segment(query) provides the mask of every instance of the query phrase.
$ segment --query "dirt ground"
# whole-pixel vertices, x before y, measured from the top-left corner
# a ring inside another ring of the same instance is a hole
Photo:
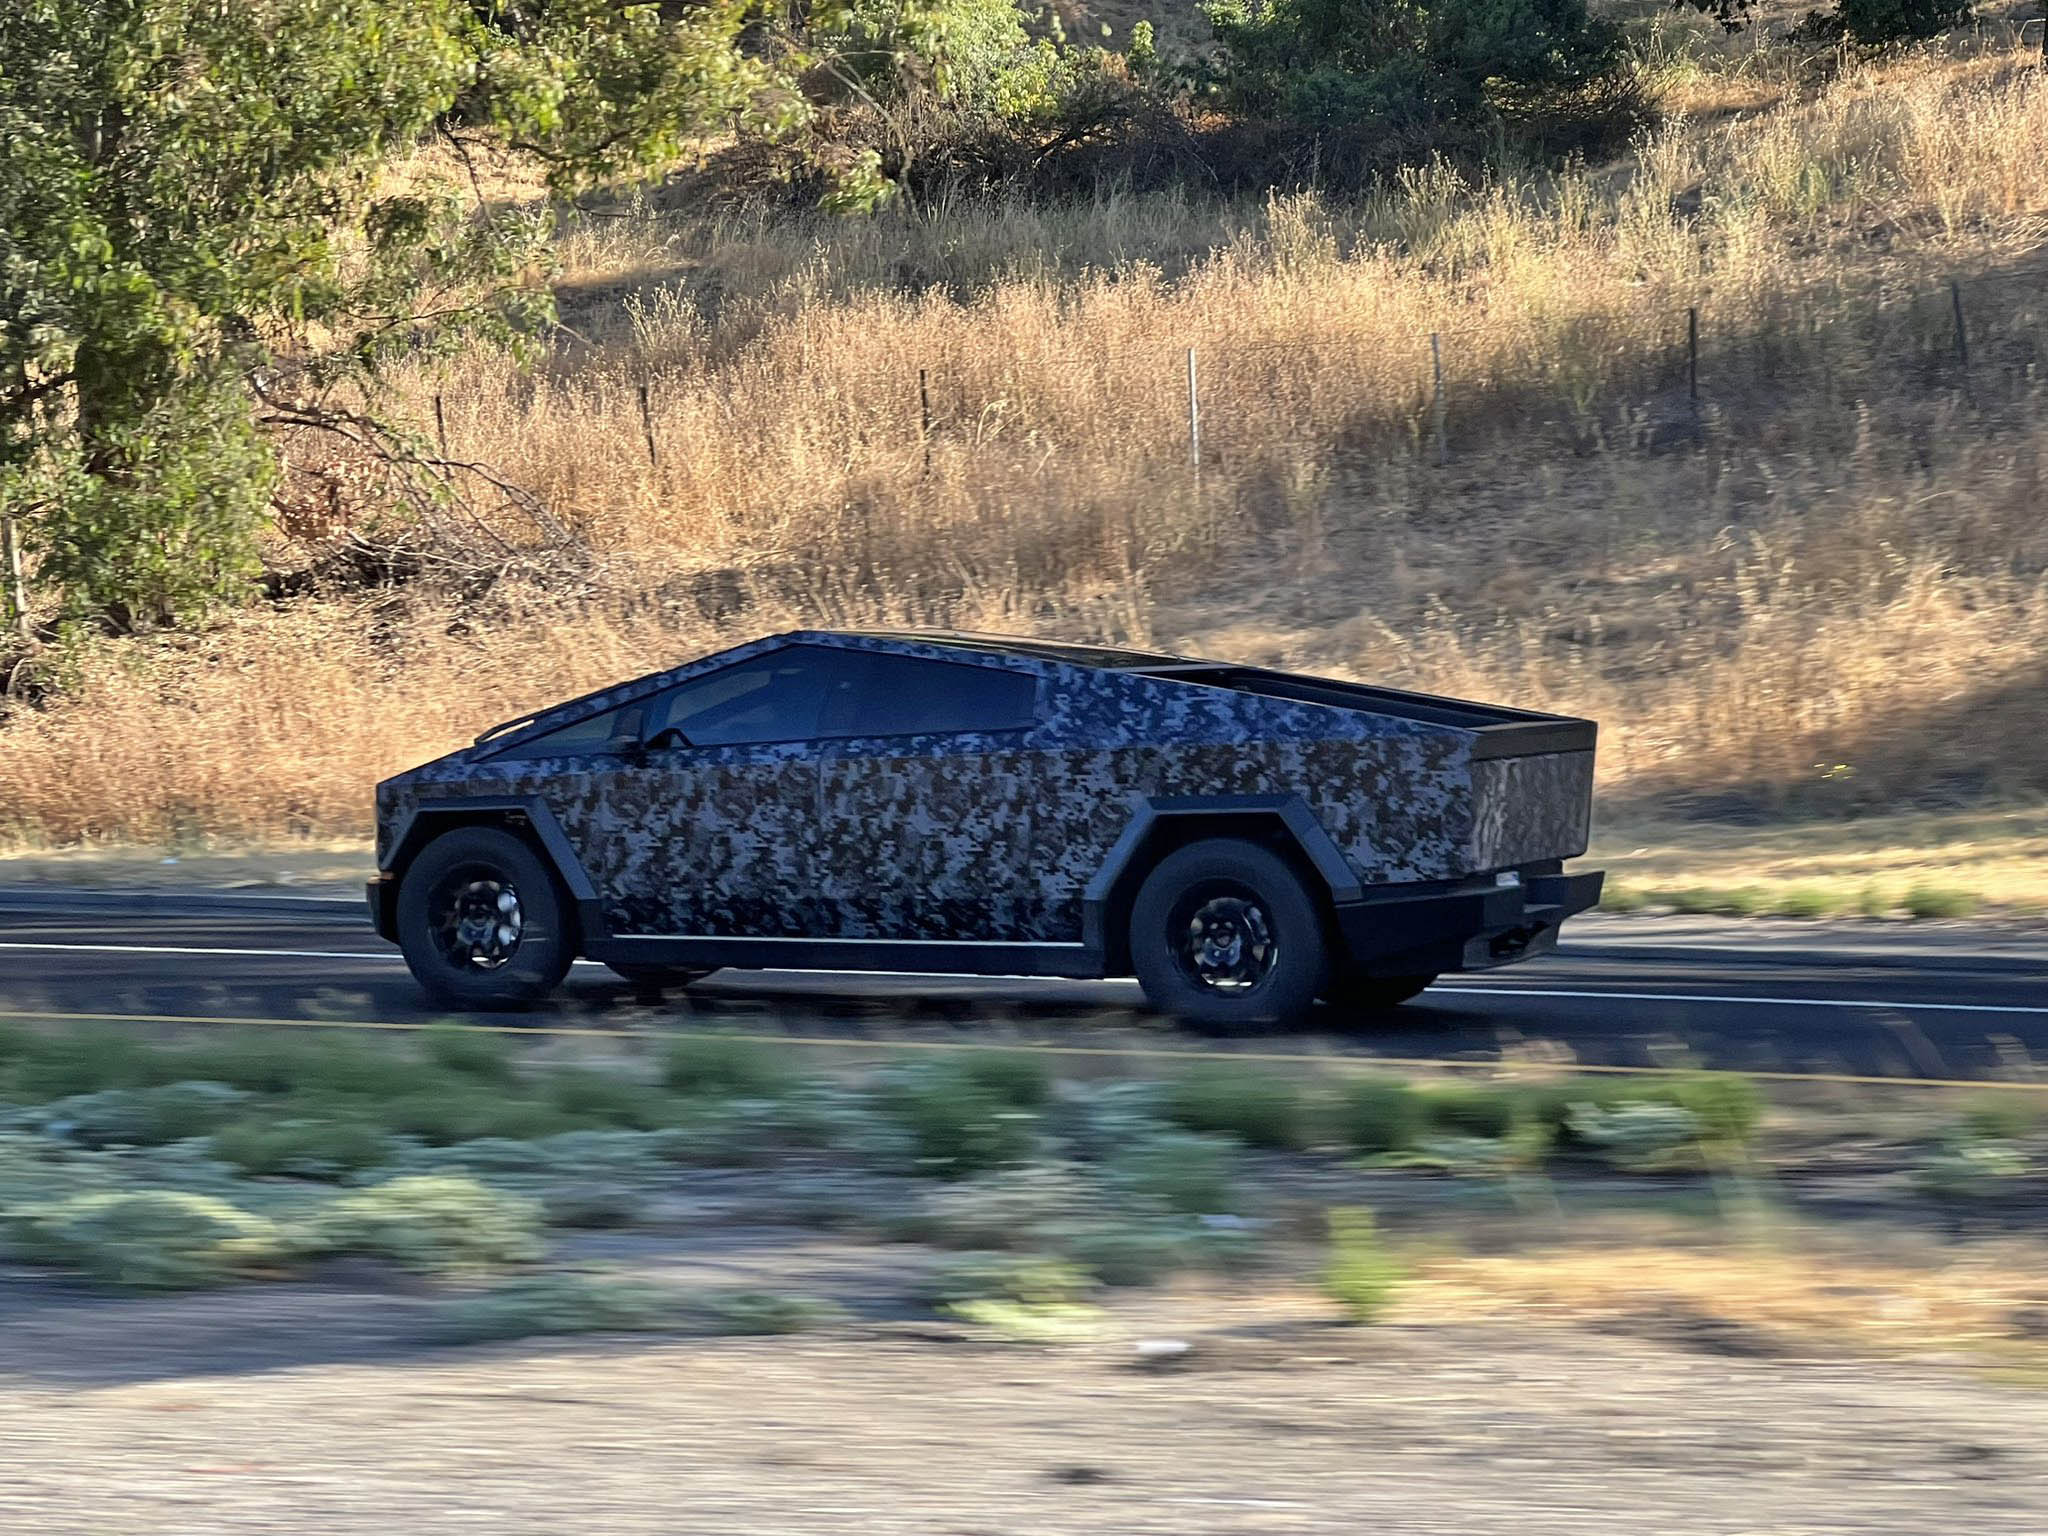
[[[0,1271],[0,1530],[48,1536],[198,1536],[221,1532],[591,1533],[595,1536],[872,1532],[1000,1536],[1093,1532],[1244,1536],[1264,1532],[1793,1536],[1805,1533],[2036,1533],[2048,1527],[2048,1393],[1995,1380],[1959,1357],[1883,1362],[1752,1350],[1742,1333],[1498,1322],[1333,1327],[1311,1296],[1203,1283],[1117,1300],[1098,1339],[1049,1347],[1000,1343],[900,1305],[927,1254],[787,1229],[726,1230],[699,1238],[591,1237],[584,1252],[683,1283],[768,1283],[835,1297],[854,1319],[826,1332],[771,1338],[594,1337],[461,1347],[424,1345],[425,1288],[369,1266],[336,1265],[307,1279],[174,1297],[112,1298],[24,1270]],[[1139,1341],[1184,1340],[1187,1353],[1149,1364]]]

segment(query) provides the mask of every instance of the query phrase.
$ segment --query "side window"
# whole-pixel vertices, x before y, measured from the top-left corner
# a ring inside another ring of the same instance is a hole
[[[721,669],[676,687],[650,704],[643,731],[649,744],[712,746],[811,740],[818,736],[828,705],[852,689],[853,669],[859,658],[835,647],[791,646]],[[658,739],[669,730],[681,738],[664,743]]]
[[[599,753],[614,749],[623,739],[637,736],[642,705],[636,702],[577,721],[529,739],[493,755],[505,759],[528,759]]]
[[[838,736],[895,735],[1000,731],[1028,726],[1034,722],[1037,682],[1035,675],[1005,668],[959,664],[870,652],[859,688],[826,718],[826,734]]]

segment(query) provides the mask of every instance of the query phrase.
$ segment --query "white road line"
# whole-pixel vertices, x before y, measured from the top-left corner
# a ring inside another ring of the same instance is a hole
[[[0,949],[32,951],[67,951],[179,955],[216,955],[242,957],[327,958],[388,961],[402,958],[395,952],[350,952],[306,951],[266,948],[235,948],[211,946],[163,946],[14,941],[0,941]]]
[[[2048,1015],[2048,1006],[1998,1005],[1930,1002],[1911,1000],[1855,1000],[1769,996],[1604,991],[1480,986],[1434,986],[1422,995],[1451,994],[1475,996],[1548,997],[1572,999],[1622,1000],[1853,1009],[1914,1010],[1993,1014]]]
[[[1935,1011],[1995,1015],[2048,1015],[2048,1005],[1999,1005],[1888,999],[1856,999],[1513,987],[1480,985],[1476,986],[1432,986],[1424,995],[1493,996],[1603,1001],[1630,1001],[1788,1007]],[[401,963],[403,958],[394,951],[348,952],[200,946],[159,946],[10,941],[0,941],[0,950],[359,960]],[[1059,983],[1063,978],[986,976],[978,973],[855,972],[818,969],[778,968],[758,974],[843,976],[914,981],[922,979],[1022,980]],[[580,960],[577,965],[596,965],[600,963]]]

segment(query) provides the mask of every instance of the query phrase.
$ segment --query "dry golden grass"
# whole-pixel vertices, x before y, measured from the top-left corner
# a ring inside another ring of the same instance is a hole
[[[1439,170],[1352,204],[1303,195],[1252,202],[1109,195],[1063,210],[969,203],[858,222],[665,209],[659,194],[572,225],[562,238],[564,334],[534,373],[484,351],[395,381],[425,421],[441,396],[452,446],[539,489],[588,550],[570,595],[508,588],[461,612],[416,593],[374,603],[311,600],[200,636],[79,658],[62,701],[0,730],[0,835],[37,843],[360,834],[371,781],[535,704],[787,623],[913,622],[1131,639],[1589,713],[1604,722],[1603,791],[1614,804],[1679,793],[1802,808],[1964,800],[2048,788],[2040,760],[2048,527],[2040,512],[2048,407],[2038,350],[2048,266],[2048,97],[2029,42],[1995,31],[1812,81],[1780,55],[1717,40],[1667,23],[1659,66],[1688,110],[1621,164],[1471,188]],[[1947,274],[1971,278],[1972,370],[1951,361]],[[1433,462],[1429,333],[1443,334],[1448,463]],[[1704,411],[1687,408],[1681,346],[1687,305],[1700,308]],[[1185,348],[1199,356],[1204,455],[1198,480],[1188,464]],[[649,463],[636,389],[648,384],[656,462]],[[921,432],[918,370],[927,371],[933,431]]]
[[[1889,1354],[1961,1349],[2009,1358],[2022,1319],[2048,1301],[2038,1280],[2038,1256],[2013,1245],[1986,1244],[1949,1252],[1928,1244],[1916,1254],[1887,1256],[1858,1244],[1840,1252],[1817,1252],[1808,1246],[1706,1246],[1681,1242],[1642,1246],[1570,1245],[1503,1256],[1441,1258],[1423,1265],[1391,1316],[1392,1321],[1438,1323],[1492,1320],[1631,1324],[1678,1333],[1729,1324],[1748,1333],[1751,1348]]]
[[[1916,887],[1958,890],[2010,911],[2038,915],[2048,911],[2048,814],[2037,807],[1901,814],[1877,818],[1739,827],[1615,820],[1601,829],[1588,859],[1608,870],[1610,881],[1637,892],[1671,891],[1691,887],[1728,890],[1755,889],[1765,911],[1792,893],[1814,893],[1845,913],[1855,913],[1864,902],[1888,910]]]

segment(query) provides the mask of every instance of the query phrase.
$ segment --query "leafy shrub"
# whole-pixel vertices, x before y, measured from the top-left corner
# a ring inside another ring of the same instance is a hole
[[[1625,885],[1610,877],[1603,884],[1599,907],[1602,912],[1629,913],[1640,910],[1651,902],[1650,895],[1634,885]]]
[[[672,1160],[666,1141],[674,1133],[584,1129],[533,1139],[481,1138],[453,1145],[407,1148],[396,1161],[405,1172],[464,1171],[484,1175],[563,1180],[614,1181],[652,1174]]]
[[[782,1058],[762,1043],[713,1034],[695,1034],[678,1038],[663,1055],[662,1079],[672,1091],[684,1095],[771,1098],[793,1088],[796,1077]]]
[[[1531,1092],[1525,1099],[1525,1114],[1576,1146],[1611,1152],[1640,1137],[1647,1153],[1660,1144],[1679,1145],[1672,1137],[1725,1150],[1750,1141],[1761,1119],[1763,1101],[1753,1081],[1738,1074],[1705,1072],[1619,1082],[1610,1080],[1573,1082]]]
[[[1345,1141],[1356,1150],[1368,1154],[1398,1151],[1412,1146],[1424,1125],[1424,1106],[1419,1095],[1408,1083],[1395,1079],[1364,1077],[1347,1083],[1340,1098],[1339,1119]]]
[[[90,1147],[125,1146],[156,1146],[207,1134],[235,1116],[247,1095],[225,1084],[193,1081],[171,1083],[149,1088],[117,1088],[61,1099],[44,1107],[38,1117],[44,1133]]]
[[[1767,893],[1756,887],[1692,887],[1673,892],[1668,900],[1679,913],[1743,917],[1755,915],[1764,909],[1767,901]]]
[[[929,1279],[925,1292],[932,1304],[944,1307],[975,1300],[998,1299],[1033,1305],[1055,1304],[1077,1301],[1092,1288],[1089,1275],[1069,1262],[1046,1256],[997,1253],[967,1253],[941,1266]]]
[[[1894,908],[1894,904],[1886,892],[1873,883],[1864,887],[1857,897],[1856,908],[1860,915],[1869,918],[1877,918],[1889,915]]]
[[[948,1179],[1023,1161],[1034,1148],[1036,1119],[1031,1113],[1013,1107],[949,1065],[908,1069],[877,1086],[876,1101],[883,1112],[909,1132],[913,1141],[917,1171]]]
[[[456,1272],[485,1266],[532,1261],[540,1256],[541,1207],[533,1200],[491,1189],[470,1177],[450,1174],[406,1176],[340,1196],[321,1212],[316,1228],[323,1244],[332,1250],[384,1256],[408,1267],[431,1272]]]
[[[695,1292],[687,1303],[692,1325],[709,1332],[737,1335],[756,1334],[786,1334],[834,1324],[844,1319],[844,1310],[823,1299],[742,1288]]]
[[[422,1090],[424,1074],[418,1061],[386,1044],[336,1036],[309,1038],[303,1032],[285,1035],[252,1033],[188,1048],[177,1053],[181,1076],[214,1080],[253,1092],[279,1095],[301,1093],[322,1096],[358,1096],[382,1099]]]
[[[2039,1130],[2045,1114],[2041,1102],[2023,1093],[1989,1094],[1972,1102],[1963,1109],[1960,1128],[1964,1138],[1974,1140],[2016,1141]]]
[[[1519,1097],[1508,1090],[1471,1083],[1447,1083],[1431,1087],[1420,1094],[1424,1121],[1429,1131],[1442,1135],[1484,1138],[1506,1138],[1515,1123]]]
[[[1296,1150],[1308,1141],[1303,1091],[1297,1083],[1280,1077],[1218,1066],[1198,1068],[1183,1075],[1167,1087],[1163,1107],[1166,1119],[1190,1131],[1232,1136],[1250,1146]]]
[[[34,1038],[27,1030],[0,1019],[0,1067],[15,1061],[30,1053]]]
[[[24,1100],[38,1102],[94,1093],[109,1089],[135,1089],[186,1077],[228,1081],[211,1072],[174,1070],[165,1053],[130,1035],[108,1030],[90,1029],[66,1034],[32,1037],[16,1072],[16,1089]]]
[[[1867,45],[1882,45],[1932,38],[1968,21],[1971,7],[1967,0],[1840,0],[1832,12],[1810,11],[1793,33],[1802,41],[1834,41],[1845,38]]]
[[[504,1037],[493,1031],[451,1024],[431,1026],[418,1037],[422,1053],[434,1067],[457,1076],[497,1083],[510,1082],[515,1074],[513,1057]]]
[[[524,1277],[482,1293],[448,1302],[439,1308],[429,1326],[430,1336],[445,1342],[478,1342],[537,1335],[608,1331],[658,1331],[683,1327],[688,1304],[687,1294],[671,1287],[594,1273],[565,1273]]]
[[[618,1229],[633,1226],[645,1212],[648,1200],[640,1191],[613,1184],[577,1184],[543,1190],[541,1195],[545,1224],[554,1227],[589,1229]]]
[[[726,1135],[749,1151],[748,1161],[760,1161],[763,1152],[796,1150],[833,1153],[833,1161],[880,1169],[912,1169],[919,1154],[917,1143],[909,1131],[861,1095],[826,1083],[801,1087],[781,1098],[762,1101],[740,1101],[726,1108]]]
[[[892,1233],[899,1238],[970,1249],[1028,1247],[1048,1228],[1081,1219],[1101,1203],[1094,1187],[1066,1165],[1040,1163],[998,1171],[927,1192],[892,1225]]]
[[[1106,1286],[1123,1288],[1153,1284],[1191,1263],[1196,1255],[1196,1237],[1186,1229],[1171,1223],[1127,1221],[1114,1223],[1088,1224],[1061,1231],[1056,1229],[1047,1235],[1062,1254]]]
[[[24,1260],[74,1268],[105,1284],[138,1289],[178,1289],[208,1285],[276,1262],[289,1251],[284,1232],[276,1224],[215,1198],[178,1190],[95,1191],[15,1213],[8,1226],[14,1252]]]
[[[1699,1073],[1676,1077],[1659,1086],[1659,1093],[1697,1118],[1701,1140],[1720,1145],[1743,1145],[1751,1139],[1762,1116],[1762,1097],[1752,1080],[1732,1073]]]
[[[1429,153],[1476,147],[1502,131],[1522,130],[1542,143],[1565,137],[1555,148],[1590,150],[1602,142],[1619,142],[1648,116],[1648,103],[1632,88],[1619,29],[1612,21],[1590,15],[1584,0],[1529,0],[1506,6],[1483,0],[1209,0],[1202,6],[1218,45],[1214,56],[1196,69],[1197,85],[1245,118],[1286,123],[1379,160],[1424,158]]]
[[[667,1096],[653,1086],[618,1073],[590,1069],[572,1068],[556,1070],[544,1080],[549,1100],[567,1117],[578,1124],[641,1130],[657,1129],[674,1118]]]
[[[1236,1210],[1240,1198],[1235,1184],[1236,1154],[1233,1145],[1217,1138],[1189,1133],[1171,1133],[1126,1148],[1106,1166],[1111,1185],[1129,1196],[1187,1214],[1228,1213]]]
[[[415,1137],[431,1145],[444,1146],[486,1138],[533,1140],[580,1128],[578,1118],[547,1101],[510,1095],[483,1085],[453,1081],[403,1094],[379,1104],[375,1114],[393,1134]]]
[[[1941,1146],[1915,1173],[1915,1182],[1927,1193],[1944,1198],[1989,1199],[2005,1195],[2017,1180],[2032,1172],[2030,1163],[2021,1150],[2008,1142],[1993,1140],[1965,1140]]]
[[[1781,893],[1772,908],[1777,915],[1793,919],[1812,920],[1832,916],[1842,910],[1844,903],[1840,897],[1824,889],[1815,887],[1793,887]]]
[[[1682,1155],[1696,1152],[1702,1138],[1702,1122],[1694,1113],[1670,1101],[1626,1100],[1605,1106],[1588,1101],[1571,1105],[1567,1124],[1574,1139],[1583,1145],[1601,1151],[1619,1167],[1639,1171],[1658,1171],[1696,1160]]]
[[[982,1089],[1001,1102],[1017,1109],[1037,1110],[1047,1104],[1052,1094],[1052,1078],[1043,1058],[1037,1053],[1026,1050],[978,1051],[965,1052],[955,1063],[955,1069],[964,1080]]]
[[[984,1299],[959,1302],[948,1309],[957,1317],[1018,1343],[1050,1344],[1080,1342],[1099,1336],[1106,1316],[1096,1307],[1075,1303],[1030,1304],[998,1299]]]
[[[1078,1157],[1096,1160],[1106,1159],[1125,1146],[1155,1138],[1173,1128],[1165,1116],[1165,1085],[1148,1081],[1118,1081],[1099,1084],[1064,1083],[1054,1109],[1054,1127]]]
[[[215,1132],[208,1148],[214,1157],[252,1176],[280,1175],[319,1180],[337,1181],[390,1160],[397,1150],[394,1141],[375,1127],[354,1119],[251,1119]]]
[[[1915,919],[1951,919],[1971,916],[1981,907],[1981,900],[1976,894],[1960,889],[1915,885],[1906,894],[1902,905]]]
[[[1329,1212],[1330,1254],[1321,1276],[1321,1290],[1342,1308],[1349,1322],[1368,1323],[1384,1311],[1403,1277],[1403,1268],[1383,1244],[1372,1213],[1364,1208],[1337,1208]]]

